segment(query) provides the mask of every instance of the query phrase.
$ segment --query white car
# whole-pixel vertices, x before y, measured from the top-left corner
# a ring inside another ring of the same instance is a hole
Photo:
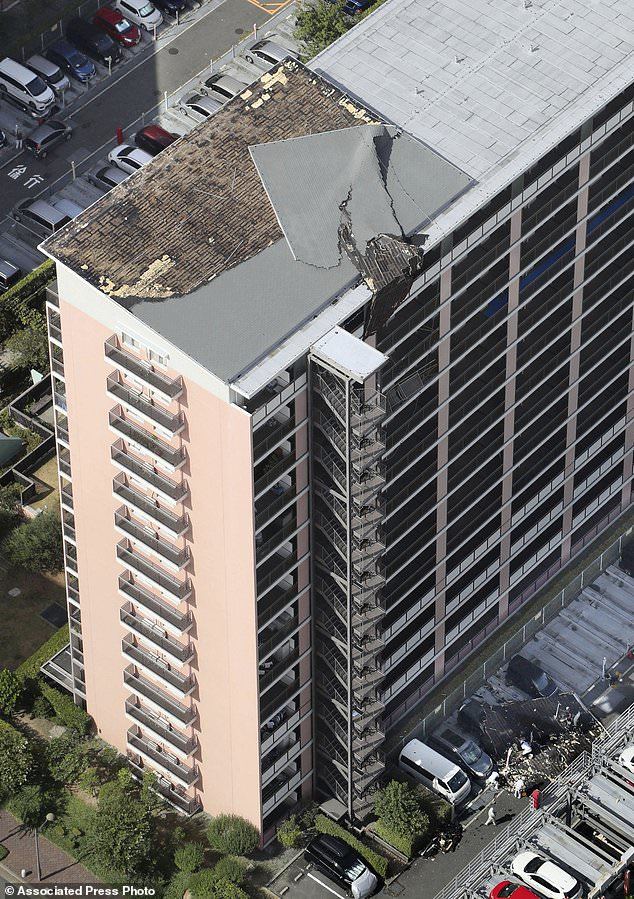
[[[626,746],[621,752],[618,757],[618,764],[629,772],[634,776],[634,744]]]
[[[145,29],[150,32],[163,23],[163,17],[160,11],[156,9],[152,3],[147,0],[115,0],[114,7],[129,21]]]
[[[211,115],[216,112],[221,108],[222,104],[211,97],[197,93],[193,93],[187,95],[181,99],[179,106],[180,110],[188,117],[197,122],[203,122]]]
[[[244,52],[245,60],[261,70],[266,71],[281,62],[287,57],[297,60],[299,58],[296,52],[269,40],[259,40]]]
[[[131,174],[141,168],[149,162],[151,162],[153,157],[149,153],[125,143],[115,147],[108,155],[108,161],[123,171]]]
[[[528,886],[548,899],[577,899],[581,894],[581,883],[557,865],[537,853],[530,851],[526,851],[517,855],[511,864],[511,871]]]

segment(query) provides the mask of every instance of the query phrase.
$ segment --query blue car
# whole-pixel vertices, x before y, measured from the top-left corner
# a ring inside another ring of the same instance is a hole
[[[172,16],[176,16],[177,13],[181,13],[187,9],[187,4],[186,0],[153,0],[154,5],[161,10]]]
[[[73,45],[64,39],[59,39],[52,44],[46,51],[46,55],[49,60],[57,65],[72,77],[84,84],[88,83],[96,74],[95,64],[91,61]]]
[[[372,4],[373,0],[347,0],[343,7],[344,14],[351,16],[359,14],[369,9]]]

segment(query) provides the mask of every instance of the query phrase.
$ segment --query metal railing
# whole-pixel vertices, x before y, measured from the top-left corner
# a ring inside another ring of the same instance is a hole
[[[183,693],[189,693],[195,687],[195,682],[192,676],[182,674],[169,666],[162,657],[157,656],[140,646],[134,643],[132,636],[126,636],[122,642],[122,651],[134,664],[145,667],[153,674]]]
[[[173,481],[156,471],[153,467],[134,458],[115,444],[111,449],[111,457],[114,462],[119,464],[127,470],[145,481],[175,501],[180,501],[187,495],[188,489],[184,481],[178,483]]]
[[[199,773],[196,767],[191,768],[183,763],[177,758],[160,749],[145,737],[137,726],[133,725],[128,732],[127,737],[128,746],[132,747],[137,752],[145,756],[163,768],[171,775],[177,778],[189,786],[193,785],[199,778]]]
[[[105,354],[112,361],[156,389],[173,399],[179,396],[182,392],[182,383],[180,377],[172,378],[159,371],[148,363],[144,364],[142,360],[138,359],[130,353],[115,344],[111,339],[105,342]]]
[[[184,725],[190,725],[196,718],[196,710],[191,706],[184,705],[161,690],[141,675],[135,673],[132,665],[124,671],[124,683],[131,689],[157,705],[164,711],[170,714]]]
[[[109,425],[124,437],[135,442],[167,463],[175,467],[181,464],[185,461],[184,449],[170,446],[156,436],[127,420],[120,413],[120,406],[109,412]]]
[[[121,561],[130,565],[137,571],[144,575],[179,599],[185,599],[192,590],[188,580],[182,582],[168,574],[145,558],[137,555],[130,550],[125,543],[117,545],[117,556]]]
[[[120,380],[118,372],[107,377],[107,390],[112,396],[143,414],[173,434],[179,432],[185,426],[184,418],[181,412],[172,413],[153,402],[149,397],[132,390]]]
[[[160,597],[142,586],[123,576],[119,576],[119,589],[134,602],[136,602],[148,611],[160,617],[170,625],[181,631],[187,630],[192,624],[191,612],[178,612]]]
[[[179,548],[170,543],[148,529],[138,525],[125,514],[125,507],[121,507],[115,514],[115,525],[133,539],[140,541],[143,545],[180,569],[187,565],[190,557],[188,548]]]
[[[120,610],[120,619],[123,624],[164,651],[184,665],[192,659],[194,652],[192,643],[183,645],[176,640],[167,636],[155,625],[132,613],[132,603],[126,603]]]
[[[121,474],[114,478],[113,491],[119,498],[152,518],[178,536],[183,535],[190,525],[186,515],[177,516],[159,505],[148,497],[136,491],[125,483],[125,475]]]
[[[194,736],[186,736],[177,731],[172,730],[165,721],[158,718],[151,714],[143,707],[128,699],[125,704],[125,709],[127,714],[144,727],[146,727],[164,741],[169,743],[181,751],[189,755],[195,751],[198,742]]]

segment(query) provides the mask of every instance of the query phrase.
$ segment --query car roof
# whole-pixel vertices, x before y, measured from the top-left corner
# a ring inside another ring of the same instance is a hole
[[[197,93],[195,93],[185,98],[184,101],[187,105],[191,105],[195,104],[204,108],[208,109],[212,112],[216,111],[220,108],[220,104],[216,100]]]
[[[28,135],[27,139],[32,140],[37,143],[37,142],[45,137],[52,132],[65,129],[65,125],[59,121],[53,120],[49,120],[40,125],[32,132]]]
[[[26,65],[39,71],[46,75],[51,75],[59,72],[59,67],[54,63],[45,57],[38,54],[34,54],[26,60]]]
[[[96,16],[112,23],[117,23],[125,18],[120,10],[105,6],[98,8],[95,14]]]
[[[216,85],[224,86],[228,89],[238,92],[245,88],[247,85],[243,82],[233,76],[222,73],[219,73],[211,76],[205,83],[207,86]]]
[[[173,134],[160,126],[155,124],[149,124],[140,129],[139,133],[151,138],[153,137],[157,138],[161,138],[165,136],[173,137]]]
[[[333,855],[340,859],[346,858],[355,852],[353,849],[341,839],[327,834],[320,834],[314,841],[315,844],[327,850]]]
[[[63,198],[59,198],[54,200],[52,205],[57,209],[62,211],[67,215],[74,217],[84,211],[84,207],[70,200]]]
[[[17,273],[21,270],[18,267],[8,261],[9,260],[0,259],[0,271],[6,278]]]
[[[28,200],[18,205],[23,210],[28,210],[36,214],[41,216],[54,224],[67,216],[62,210],[42,200],[36,200],[30,203]]]
[[[126,0],[126,3],[132,7],[136,8],[138,10],[147,4],[148,0]]]
[[[104,166],[96,172],[96,177],[102,178],[107,177],[111,180],[121,184],[129,175],[117,167],[111,166]]]
[[[436,736],[441,741],[455,748],[459,748],[472,741],[470,737],[466,737],[449,726]]]

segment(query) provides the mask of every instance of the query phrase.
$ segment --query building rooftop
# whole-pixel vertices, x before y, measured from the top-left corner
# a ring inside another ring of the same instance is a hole
[[[299,63],[287,59],[75,219],[67,228],[44,243],[44,250],[132,313],[221,379],[232,382],[361,278],[358,260],[385,251],[385,242],[376,250],[371,240],[381,234],[399,249],[408,235],[433,221],[433,216],[469,186],[470,180],[460,169],[397,128],[382,125],[375,114]],[[340,233],[345,212],[348,240],[344,247]]]
[[[599,108],[619,91],[618,80],[631,81],[634,34],[634,4],[629,0],[472,0],[390,0],[311,61],[311,67],[354,93],[393,123],[424,142],[479,181],[512,155],[520,171],[532,162],[523,152],[539,133],[549,130],[555,119],[566,134],[581,123],[575,106],[589,96]],[[552,132],[552,146],[557,143],[557,134]]]

